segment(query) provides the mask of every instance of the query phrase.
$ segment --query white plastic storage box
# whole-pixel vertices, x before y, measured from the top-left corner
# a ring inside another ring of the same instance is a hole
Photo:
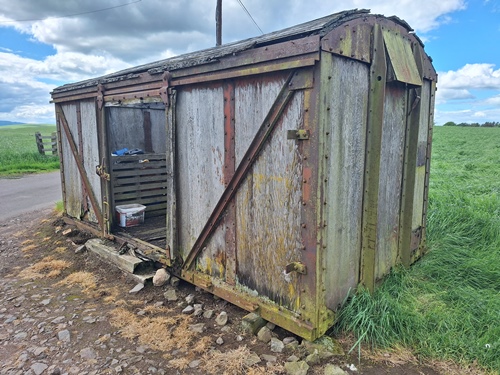
[[[130,227],[139,225],[144,223],[144,215],[146,206],[139,204],[129,204],[123,205],[116,206],[116,218],[119,226],[124,227]]]

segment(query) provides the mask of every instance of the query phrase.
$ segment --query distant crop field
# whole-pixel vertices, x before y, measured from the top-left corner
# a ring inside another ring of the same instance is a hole
[[[359,339],[358,344],[368,344],[386,348],[406,348],[422,359],[452,360],[463,365],[479,366],[469,373],[482,373],[481,368],[491,374],[497,374],[500,367],[500,128],[434,127],[427,226],[428,254],[408,270],[400,268],[394,270],[372,296],[363,290],[352,298],[340,312],[336,332],[354,332]]]
[[[49,135],[56,130],[56,125],[24,125],[16,125],[0,126],[0,176],[6,176],[57,170],[59,167],[59,159],[57,155],[39,155],[35,140],[35,133],[39,132],[43,135]]]

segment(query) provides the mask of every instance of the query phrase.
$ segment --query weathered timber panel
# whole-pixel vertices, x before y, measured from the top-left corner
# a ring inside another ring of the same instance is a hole
[[[266,297],[291,310],[298,311],[300,303],[300,283],[306,277],[293,272],[286,276],[284,271],[287,264],[301,260],[302,239],[301,234],[302,161],[297,141],[287,139],[287,130],[301,128],[303,121],[303,106],[304,92],[297,91],[276,125],[276,129],[267,142],[245,181],[240,188],[237,194],[236,230],[238,263],[237,274],[239,285],[255,291],[260,295]],[[272,102],[277,94],[277,88],[282,84],[281,80],[275,85],[268,85],[268,91],[264,90],[258,102],[267,101]],[[252,115],[249,113],[237,119],[236,132],[251,127]],[[315,270],[310,270],[308,276],[314,277]],[[242,147],[249,142],[242,142],[236,147]],[[236,102],[237,108],[242,106]]]
[[[400,201],[402,185],[404,146],[406,123],[406,101],[407,93],[403,84],[393,83],[387,83],[384,110],[384,118],[382,132],[382,140],[380,162],[379,196],[377,238],[376,261],[375,274],[376,280],[380,279],[390,271],[391,267],[397,264],[400,217]]]
[[[177,94],[176,122],[177,134],[177,177],[178,194],[177,199],[179,238],[179,249],[183,259],[191,249],[223,192],[224,188],[223,172],[224,162],[224,129],[223,90],[221,85],[215,86],[199,86],[186,90],[179,90]],[[219,227],[207,244],[206,248],[197,259],[197,269],[210,274],[220,274],[224,273],[225,257],[223,253],[225,245],[223,225]],[[214,264],[216,260],[220,260],[219,264]]]
[[[350,290],[354,290],[358,282],[361,242],[363,184],[366,134],[366,125],[368,98],[369,66],[354,60],[338,57],[324,53],[322,69],[322,88],[325,92],[324,129],[325,151],[328,156],[325,172],[327,181],[325,185],[326,205],[324,206],[327,225],[326,232],[324,262],[327,270],[324,274],[326,293],[326,304],[329,309],[336,310]]]
[[[166,153],[166,147],[165,139],[166,135],[166,122],[165,111],[161,109],[144,108],[114,107],[107,107],[107,120],[109,132],[109,142],[110,152],[126,148],[131,149],[138,148],[146,151],[148,142],[145,137],[150,137],[149,142],[151,142],[153,153]],[[149,132],[144,126],[145,120],[145,112],[149,113],[151,127]]]
[[[72,217],[79,218],[81,217],[83,204],[82,199],[82,184],[78,168],[73,155],[65,132],[61,130],[63,165],[65,190],[66,194],[66,202],[65,206],[67,214]],[[64,104],[62,108],[72,135],[76,145],[78,145],[79,141],[77,126],[77,119],[76,104]]]
[[[100,164],[99,157],[98,131],[97,127],[96,108],[94,100],[84,101],[80,102],[81,118],[82,124],[86,125],[82,126],[83,150],[83,163],[86,173],[99,206],[99,209],[102,210],[101,182],[100,178],[95,172],[96,166]],[[97,222],[97,218],[91,204],[89,202],[89,215],[87,219],[93,222]]]
[[[423,215],[425,178],[426,159],[427,147],[428,128],[430,106],[431,84],[429,80],[424,80],[421,95],[421,105],[419,131],[418,135],[417,158],[417,165],[415,185],[413,209],[412,230],[417,229],[422,226]]]
[[[238,81],[235,90],[235,123],[236,131],[235,138],[236,166],[238,166],[263,121],[282,87],[289,72],[283,73],[275,73],[271,76],[262,76],[245,79]]]

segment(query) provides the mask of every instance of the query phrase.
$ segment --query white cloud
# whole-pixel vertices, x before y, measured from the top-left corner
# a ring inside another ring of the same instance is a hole
[[[467,64],[459,70],[439,73],[439,87],[446,89],[500,89],[500,69],[495,69],[495,65],[483,63],[484,64]]]
[[[43,81],[54,81],[60,83],[72,82],[102,75],[125,68],[213,46],[215,42],[215,1],[199,0],[144,0],[128,6],[71,17],[61,16],[92,11],[116,6],[129,2],[124,0],[81,1],[75,0],[22,0],[13,5],[11,0],[0,0],[0,27],[14,28],[34,41],[52,46],[56,53],[41,60],[26,59],[19,56],[23,51],[11,51],[0,46],[0,51],[6,52],[0,58],[0,72],[4,78],[0,78],[0,116],[26,116],[31,112],[24,106],[29,104],[32,112],[44,116],[49,112],[46,106],[52,86]],[[419,33],[425,33],[449,22],[452,14],[465,8],[465,0],[422,0],[418,2],[413,0],[341,0],[334,2],[319,0],[246,0],[245,5],[264,32],[270,32],[347,9],[363,8],[389,16],[395,15],[405,20]],[[260,35],[258,30],[236,1],[223,1],[223,43]],[[462,91],[449,92],[443,91],[442,100],[470,98],[467,88],[463,86]],[[446,89],[440,80],[440,88]]]

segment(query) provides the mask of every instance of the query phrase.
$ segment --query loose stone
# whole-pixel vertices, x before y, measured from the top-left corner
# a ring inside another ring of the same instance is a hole
[[[226,312],[224,311],[222,311],[216,318],[216,323],[221,326],[223,326],[227,324],[228,320],[228,316]]]

